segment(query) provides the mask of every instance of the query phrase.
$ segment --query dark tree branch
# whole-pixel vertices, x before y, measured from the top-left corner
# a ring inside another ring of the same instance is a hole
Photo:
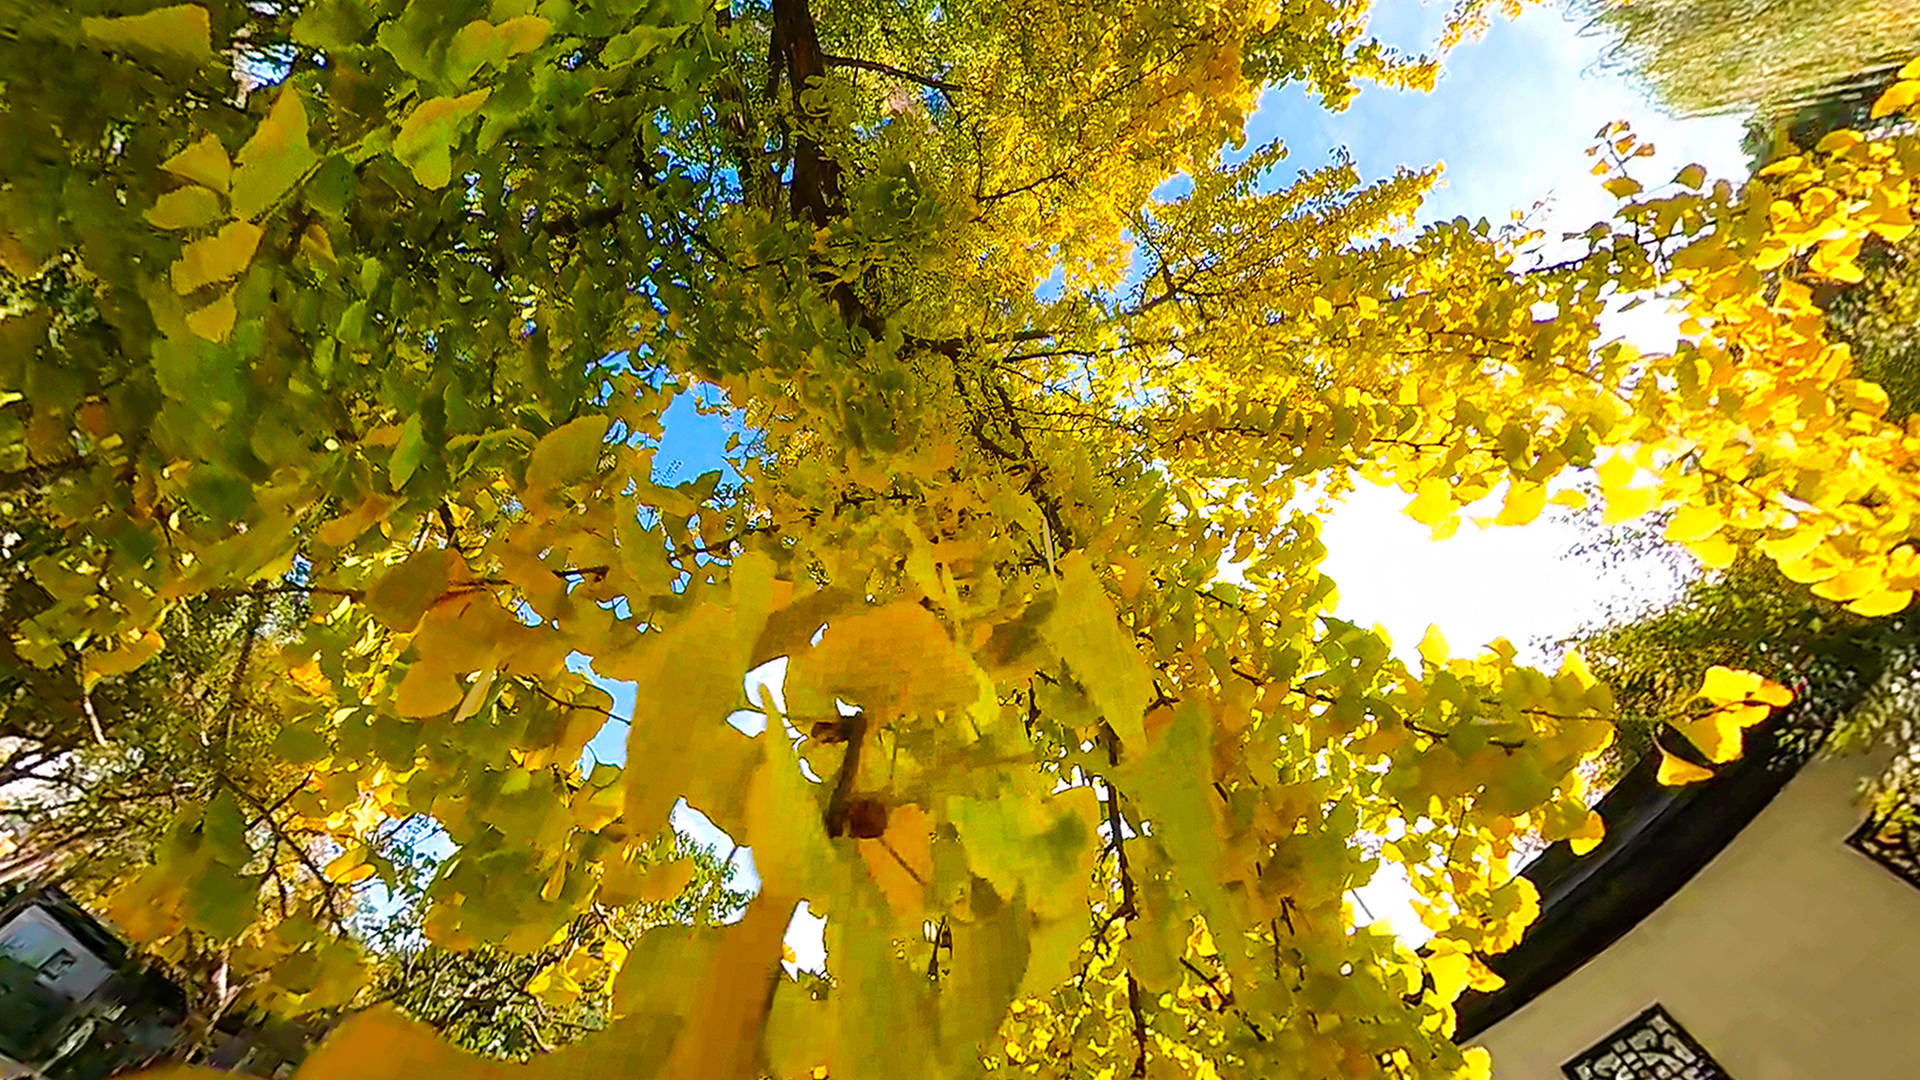
[[[949,94],[968,89],[962,85],[944,80],[920,75],[879,62],[851,57],[823,54],[822,59],[827,66],[853,68],[890,76]]]

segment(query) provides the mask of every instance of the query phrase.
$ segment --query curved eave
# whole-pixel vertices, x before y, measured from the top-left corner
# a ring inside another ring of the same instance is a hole
[[[1666,787],[1657,781],[1659,753],[1648,754],[1595,807],[1606,823],[1606,838],[1587,856],[1575,856],[1566,842],[1553,844],[1522,871],[1541,892],[1541,915],[1518,946],[1486,962],[1506,983],[1494,992],[1469,991],[1458,1003],[1456,1041],[1466,1042],[1495,1025],[1597,956],[1668,900],[1728,845],[1786,784],[1803,760],[1783,756],[1771,730],[1749,730],[1743,756],[1708,780],[1682,787]]]

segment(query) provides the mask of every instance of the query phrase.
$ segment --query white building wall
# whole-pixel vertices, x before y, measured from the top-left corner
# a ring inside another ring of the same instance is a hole
[[[1857,794],[1873,763],[1861,758],[1816,761],[1803,769],[1741,834],[1675,895],[1606,951],[1476,1039],[1493,1053],[1496,1080],[1562,1080],[1561,1066],[1658,1002],[1727,1070],[1731,1080],[1913,1080],[1920,1077],[1920,891],[1844,842],[1866,816]]]
[[[20,911],[0,929],[0,952],[37,969],[61,950],[74,958],[73,964],[57,977],[40,979],[42,983],[75,1000],[83,999],[106,981],[112,973],[111,967],[85,945],[75,938],[58,922],[38,907],[28,906]]]

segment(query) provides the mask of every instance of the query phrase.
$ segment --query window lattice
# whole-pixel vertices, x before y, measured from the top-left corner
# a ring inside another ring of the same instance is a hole
[[[1888,806],[1875,812],[1848,838],[1848,843],[1909,883],[1920,888],[1920,795],[1904,793]]]
[[[1655,1005],[1561,1068],[1568,1080],[1730,1080],[1728,1073],[1659,1005]]]

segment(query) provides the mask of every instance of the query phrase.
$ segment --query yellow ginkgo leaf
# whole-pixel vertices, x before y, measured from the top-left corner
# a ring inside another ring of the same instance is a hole
[[[1911,590],[1889,590],[1860,597],[1850,602],[1847,606],[1850,611],[1865,616],[1876,617],[1894,614],[1905,609],[1912,600],[1913,594]]]
[[[93,42],[110,49],[130,50],[179,58],[197,65],[209,63],[213,58],[210,15],[206,8],[195,3],[156,8],[139,14],[115,18],[86,17],[81,20],[82,33]]]
[[[344,851],[327,864],[323,872],[328,881],[337,884],[350,885],[371,877],[376,870],[368,858],[366,847],[356,845]]]
[[[451,672],[438,664],[422,661],[411,666],[395,690],[395,709],[401,716],[417,718],[436,716],[453,709],[461,703],[464,693]]]
[[[148,222],[159,229],[176,230],[200,228],[220,219],[223,211],[219,195],[207,187],[192,185],[161,195],[145,216]]]
[[[1723,704],[1747,699],[1751,693],[1761,686],[1763,677],[1753,672],[1731,668],[1721,665],[1713,665],[1704,674],[1702,686],[1695,696],[1716,704]]]
[[[1656,778],[1661,785],[1678,786],[1712,778],[1712,771],[1681,759],[1662,749],[1662,759]]]
[[[188,244],[171,268],[171,282],[176,292],[184,295],[204,286],[233,277],[245,269],[251,260],[264,231],[250,222],[236,221],[230,223],[213,236]]]
[[[603,441],[610,424],[606,416],[587,416],[561,425],[546,433],[532,451],[526,474],[528,486],[537,489],[549,489],[568,485],[585,479],[592,474],[603,450]]]
[[[1723,569],[1733,564],[1739,553],[1739,547],[1723,536],[1717,534],[1690,542],[1686,545],[1689,552],[1707,569]]]
[[[1848,601],[1882,591],[1884,587],[1884,578],[1878,569],[1870,567],[1853,567],[1842,571],[1813,585],[1812,592],[1818,596],[1837,601]]]
[[[208,133],[163,162],[161,166],[165,171],[223,194],[228,191],[232,166],[230,158],[220,140]]]
[[[1433,994],[1440,1002],[1452,1004],[1469,985],[1473,958],[1471,954],[1450,943],[1443,942],[1435,946],[1434,951],[1425,958],[1425,964],[1433,982]]]
[[[1537,518],[1546,504],[1547,493],[1544,485],[1516,480],[1509,488],[1496,522],[1502,525],[1527,525]]]
[[[215,342],[226,340],[236,322],[237,310],[231,289],[211,303],[186,315],[185,322],[188,329],[198,336]]]
[[[1602,517],[1605,524],[1618,524],[1641,516],[1652,510],[1658,499],[1658,489],[1651,487],[1637,488],[1620,487],[1608,489],[1605,493],[1605,506]]]
[[[1911,109],[1920,99],[1920,81],[1903,80],[1896,83],[1877,98],[1872,107],[1870,115],[1873,120]]]
[[[1725,524],[1725,519],[1717,507],[1710,505],[1684,507],[1675,512],[1665,531],[1666,538],[1677,543],[1687,543],[1703,540],[1719,531]]]
[[[1771,706],[1756,703],[1722,705],[1699,717],[1674,721],[1672,725],[1684,735],[1712,762],[1723,763],[1740,756],[1744,730],[1767,718],[1772,712]]]
[[[308,119],[299,92],[288,85],[280,91],[270,111],[238,153],[238,165],[231,177],[232,208],[237,217],[256,220],[301,179],[319,160],[308,142]]]
[[[1453,516],[1457,508],[1450,486],[1444,479],[1430,478],[1421,482],[1415,497],[1405,508],[1405,513],[1415,521],[1436,528]]]

